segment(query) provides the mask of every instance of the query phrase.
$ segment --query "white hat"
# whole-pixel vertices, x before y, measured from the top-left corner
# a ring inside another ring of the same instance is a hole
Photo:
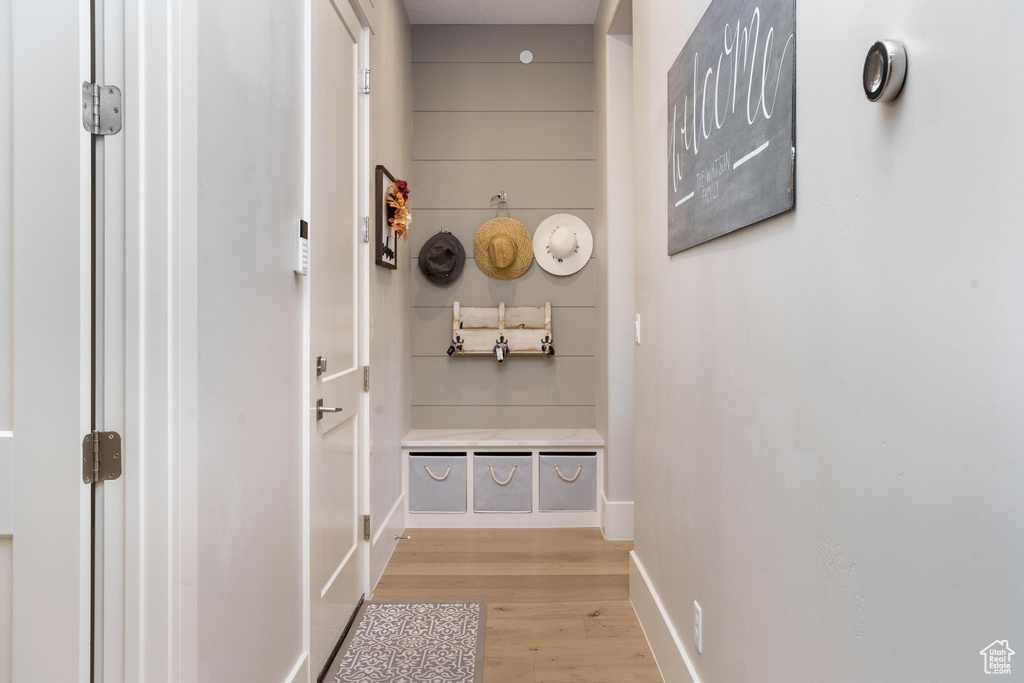
[[[555,214],[544,220],[535,231],[533,240],[535,260],[543,269],[555,275],[566,276],[578,272],[588,263],[593,251],[593,237],[587,224],[577,216],[569,214]]]

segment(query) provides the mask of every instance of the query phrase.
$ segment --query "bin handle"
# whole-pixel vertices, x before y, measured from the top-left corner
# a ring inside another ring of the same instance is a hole
[[[452,467],[451,465],[448,465],[445,473],[443,476],[438,476],[433,473],[427,465],[424,465],[424,468],[430,477],[436,481],[442,482],[446,480],[450,474]]]
[[[494,470],[494,465],[489,465],[490,473],[492,478],[495,483],[501,486],[505,486],[509,484],[518,466],[514,464],[510,473],[505,481],[500,481],[496,476]]]
[[[566,483],[574,483],[578,478],[582,470],[582,465],[578,465],[575,475],[569,478],[562,474],[560,470],[558,465],[556,464],[554,468],[559,477]]]

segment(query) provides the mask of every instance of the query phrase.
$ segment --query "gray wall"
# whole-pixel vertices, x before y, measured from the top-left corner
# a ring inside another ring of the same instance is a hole
[[[397,526],[393,532],[378,533],[401,494],[401,440],[411,425],[410,382],[410,316],[392,313],[408,311],[410,294],[409,285],[412,261],[399,258],[397,270],[370,267],[371,333],[370,363],[372,368],[370,429],[371,433],[370,471],[373,538],[380,537],[371,550],[373,556],[371,584],[376,581],[394,546],[394,537],[405,524],[398,514],[390,523]],[[412,119],[411,26],[402,0],[377,0],[370,49],[370,64],[374,79],[370,101],[370,164],[383,164],[398,178],[409,179],[412,163]],[[375,192],[371,181],[370,192]]]
[[[198,656],[200,681],[285,681],[303,647],[302,494],[302,411],[303,305],[302,280],[292,272],[296,226],[304,212],[303,7],[287,0],[226,0],[198,5],[198,292],[198,417],[199,461],[204,469],[198,485]]]
[[[1024,13],[1017,1],[896,3],[885,0],[798,3],[797,207],[792,211],[670,257],[666,255],[667,137],[666,73],[709,3],[657,0],[634,3],[637,305],[644,324],[636,359],[636,551],[702,681],[984,681],[979,651],[998,637],[1023,652],[1024,482],[1024,237],[1018,192],[1024,179],[1024,141],[1014,114],[1024,107],[1018,72]],[[892,105],[869,104],[859,84],[865,51],[879,36],[904,39],[911,65],[902,97]],[[703,654],[697,654],[690,637],[694,599],[703,607]],[[984,69],[949,46],[987,44]],[[969,93],[951,94],[953,84],[970,83]],[[666,680],[687,680],[677,669]]]
[[[558,212],[576,213],[595,230],[593,39],[591,26],[460,26],[422,25],[413,27],[414,120],[412,198],[414,221],[406,254],[414,260],[422,244],[443,225],[464,243],[468,259],[461,279],[447,287],[433,286],[413,266],[411,279],[412,417],[413,427],[594,427],[594,408],[596,271],[593,262],[575,275],[559,279],[534,265],[518,280],[503,282],[486,277],[472,261],[474,233],[495,212],[488,199],[502,189],[508,192],[512,214],[532,233],[543,218]],[[501,365],[491,358],[447,358],[453,301],[469,305],[538,305],[552,301],[556,358],[511,360]],[[526,48],[534,53],[533,64],[521,65],[518,54]]]

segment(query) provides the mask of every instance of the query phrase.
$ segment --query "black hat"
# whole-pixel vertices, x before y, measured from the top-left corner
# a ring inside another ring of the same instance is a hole
[[[421,269],[428,279],[439,284],[447,284],[458,278],[462,271],[465,260],[465,250],[460,241],[452,234],[443,230],[428,239],[419,252],[418,262]]]

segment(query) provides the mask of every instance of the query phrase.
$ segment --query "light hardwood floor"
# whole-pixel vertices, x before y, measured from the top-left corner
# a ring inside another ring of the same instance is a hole
[[[410,529],[405,533],[413,538],[400,542],[373,595],[375,601],[458,601],[487,603],[484,681],[490,683],[622,683],[630,681],[662,681],[658,669],[628,598],[628,555],[633,543],[605,541],[599,529]]]

